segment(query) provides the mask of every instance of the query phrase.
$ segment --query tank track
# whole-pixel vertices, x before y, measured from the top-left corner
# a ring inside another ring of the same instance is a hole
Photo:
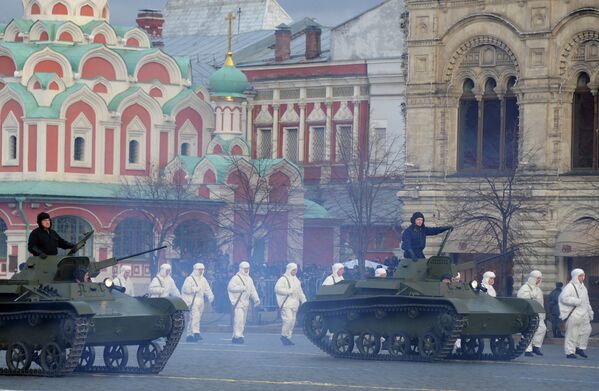
[[[156,374],[162,371],[177,346],[180,339],[185,329],[184,311],[175,311],[171,317],[172,323],[171,332],[166,338],[166,342],[159,353],[155,363],[151,368],[144,368],[129,366],[122,368],[116,368],[104,366],[94,366],[87,368],[78,367],[74,370],[78,372],[105,373],[116,373],[139,374]]]
[[[12,370],[8,368],[0,368],[0,375],[7,376],[26,376],[57,377],[64,376],[72,373],[79,364],[81,355],[86,341],[90,323],[90,318],[77,316],[73,312],[57,311],[23,311],[0,315],[0,322],[5,321],[13,322],[17,321],[37,319],[53,319],[59,321],[71,318],[75,327],[72,339],[68,345],[70,346],[66,358],[62,367],[57,370],[49,372],[42,369],[30,369]],[[34,361],[37,354],[34,352]]]
[[[507,355],[498,355],[491,353],[484,353],[474,356],[468,356],[458,353],[451,353],[448,358],[456,360],[472,360],[495,361],[509,361],[514,359],[523,354],[529,344],[530,344],[539,324],[539,317],[537,313],[529,316],[528,326],[525,331],[521,333],[521,337],[518,343],[514,347],[513,351]],[[498,336],[485,337],[484,339],[496,338],[505,336],[496,335]]]
[[[396,361],[415,361],[426,362],[442,360],[446,358],[451,352],[457,339],[460,335],[461,331],[466,325],[466,321],[449,305],[424,304],[417,305],[406,304],[402,305],[389,305],[367,306],[362,307],[358,306],[350,306],[332,310],[312,310],[307,315],[316,313],[327,316],[338,317],[344,317],[348,315],[349,311],[360,314],[368,314],[375,313],[382,310],[388,313],[399,312],[406,312],[413,309],[425,313],[435,313],[440,314],[447,313],[451,315],[453,319],[453,323],[450,331],[446,333],[441,343],[441,347],[434,357],[424,357],[418,354],[411,354],[399,356],[395,356],[388,354],[373,354],[371,355],[353,352],[339,353],[333,350],[327,337],[317,338],[311,333],[306,330],[307,324],[304,325],[304,335],[316,346],[326,353],[334,357],[341,358],[361,360]],[[306,322],[308,322],[310,316],[305,316]]]

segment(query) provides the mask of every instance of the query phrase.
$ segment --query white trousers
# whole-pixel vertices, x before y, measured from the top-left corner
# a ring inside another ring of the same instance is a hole
[[[545,323],[546,314],[539,314],[539,324],[537,330],[534,335],[529,345],[526,349],[526,352],[531,352],[534,346],[535,347],[541,348],[545,337],[547,329]]]
[[[574,321],[573,319],[569,319],[566,323],[566,330],[564,344],[565,351],[566,355],[571,354],[575,354],[576,348],[584,350],[587,348],[588,340],[592,331],[591,325],[588,320],[584,321]]]
[[[200,334],[200,321],[203,313],[204,307],[203,303],[200,305],[194,305],[190,308],[189,317],[189,321],[187,327],[187,335]]]
[[[292,337],[293,330],[295,326],[297,315],[297,311],[291,308],[283,307],[281,310],[282,328],[281,335],[288,338]]]
[[[244,337],[244,332],[247,316],[248,311],[249,307],[241,307],[237,306],[234,311],[233,330],[233,338],[239,338]]]

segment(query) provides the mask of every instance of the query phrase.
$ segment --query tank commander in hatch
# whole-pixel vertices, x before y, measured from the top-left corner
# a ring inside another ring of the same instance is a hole
[[[58,248],[67,249],[71,249],[75,247],[75,244],[69,242],[60,237],[58,233],[52,229],[52,223],[50,215],[45,212],[41,212],[37,217],[38,228],[34,229],[29,236],[28,247],[29,252],[35,256],[39,256],[44,260],[47,256],[58,255]]]
[[[402,233],[402,242],[401,247],[404,251],[404,258],[414,260],[421,259],[425,259],[423,251],[426,246],[426,237],[440,234],[452,228],[452,226],[436,227],[426,227],[424,223],[424,215],[420,212],[415,212],[411,218],[411,225]]]
[[[73,279],[78,283],[86,283],[90,282],[90,277],[87,268],[83,267],[84,266],[80,266],[76,268],[75,268],[73,272]]]

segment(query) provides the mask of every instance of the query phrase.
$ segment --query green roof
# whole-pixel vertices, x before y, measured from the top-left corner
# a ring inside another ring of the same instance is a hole
[[[141,89],[141,87],[131,87],[116,96],[111,100],[111,101],[108,106],[109,111],[117,111],[118,108],[122,101],[129,96],[135,93]]]
[[[35,98],[27,89],[19,83],[8,83],[7,87],[18,94],[23,102],[26,118],[45,118],[52,119],[59,118],[62,105],[68,96],[84,87],[84,84],[76,84],[57,95],[54,99],[50,107],[39,106]]]
[[[315,202],[308,199],[304,199],[304,219],[330,219],[332,218],[329,212],[322,206]]]
[[[205,160],[211,163],[212,167],[216,170],[216,180],[218,184],[222,184],[226,182],[226,177],[230,167],[230,160],[228,157],[220,155],[208,155],[203,157],[187,156],[178,156],[173,160],[179,160],[187,172],[188,174],[192,175],[199,164]]]
[[[231,145],[236,141],[238,141],[245,145],[249,152],[250,148],[250,147],[246,140],[244,138],[237,136],[229,138],[224,138],[220,135],[216,135],[211,141],[210,144],[215,143],[216,143],[222,146],[224,151],[230,153],[231,151]]]
[[[119,198],[119,194],[122,184],[86,183],[81,182],[47,181],[3,181],[0,187],[0,197],[9,197],[24,196],[68,198],[111,199]],[[219,201],[208,201],[197,196],[193,201],[211,202],[213,203]]]
[[[16,66],[17,70],[22,70],[25,63],[30,56],[35,53],[43,49],[43,47],[38,45],[29,44],[13,42],[0,42],[0,47],[7,49],[12,55]]]
[[[229,66],[225,65],[211,76],[209,82],[209,87],[212,96],[221,97],[230,97],[243,98],[245,97],[244,92],[248,87],[248,80],[245,74],[240,70],[234,66]]]
[[[189,96],[194,94],[193,90],[186,88],[174,97],[165,103],[163,107],[163,113],[167,115],[171,115],[173,108],[180,102]]]

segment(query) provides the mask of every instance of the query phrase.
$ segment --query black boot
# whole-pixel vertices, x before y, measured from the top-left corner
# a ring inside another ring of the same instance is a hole
[[[543,354],[540,349],[539,347],[535,347],[533,346],[532,352],[537,355],[539,356],[543,356]]]
[[[196,342],[195,337],[192,335],[188,335],[186,338],[186,342]]]
[[[284,336],[281,336],[281,341],[284,346],[291,346],[295,345],[290,339]]]
[[[534,354],[531,352],[525,352],[524,356],[525,355],[527,357],[534,357]]]
[[[201,334],[197,333],[195,333],[194,336],[196,342],[199,341],[203,340],[203,336],[202,338]]]
[[[577,348],[576,349],[576,354],[584,358],[588,358],[588,357],[584,350]]]
[[[577,358],[576,354],[569,354],[565,356],[567,357],[565,358],[572,359],[577,359]]]

